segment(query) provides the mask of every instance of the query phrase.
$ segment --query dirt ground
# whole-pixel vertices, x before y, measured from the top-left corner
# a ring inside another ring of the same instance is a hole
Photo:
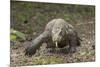
[[[41,21],[38,21],[41,20],[42,19],[36,19],[41,17],[35,17],[35,20],[38,20],[37,22],[37,26],[35,25],[36,23],[29,23],[31,24],[35,24],[30,28],[28,29],[31,25],[27,25],[29,24],[23,26],[24,25],[20,26],[20,23],[14,23],[13,21],[17,20],[16,22],[18,21],[18,18],[16,16],[19,14],[16,14],[16,10],[18,13],[18,10],[20,15],[21,13],[21,11],[25,9],[23,8],[22,10],[22,6],[20,10],[19,5],[20,5],[22,4],[16,5],[11,4],[14,6],[10,8],[13,8],[11,13],[14,14],[16,19],[10,21],[13,22],[12,24],[11,22],[11,28],[14,28],[18,30],[23,29],[20,31],[24,32],[23,31],[27,33],[25,34],[28,34],[27,31],[29,32],[30,31],[28,30],[32,28],[33,30],[29,30],[31,31],[36,31],[33,33],[30,32],[32,35],[32,37],[29,33],[30,36],[28,38],[30,39],[20,42],[21,41],[11,42],[10,53],[11,53],[10,55],[10,59],[11,67],[18,67],[28,65],[34,65],[51,64],[57,64],[72,63],[89,62],[94,62],[95,60],[95,21],[94,17],[89,18],[89,16],[86,16],[86,17],[82,19],[82,17],[80,20],[80,17],[74,17],[74,19],[75,19],[77,23],[72,22],[75,21],[72,19],[73,21],[70,21],[70,25],[71,24],[74,26],[78,33],[80,38],[82,39],[81,44],[81,46],[79,47],[77,47],[77,51],[75,53],[71,53],[67,52],[67,48],[59,49],[53,52],[49,52],[49,48],[48,50],[45,45],[47,44],[45,43],[43,43],[39,50],[37,50],[36,54],[31,57],[25,56],[24,53],[25,47],[31,43],[31,38],[33,39],[38,36],[42,31],[43,33],[43,29],[44,29],[46,24],[48,24],[46,23],[48,22],[44,23]],[[57,13],[59,14],[56,16],[62,18],[64,14]],[[49,20],[53,18],[51,18],[43,21],[48,21]],[[42,16],[42,14],[41,12],[40,15],[38,13],[37,15]],[[45,16],[47,17],[51,17],[50,14],[49,16]],[[38,22],[41,22],[41,24],[38,24]],[[10,17],[13,18],[14,16]],[[44,19],[42,17],[40,18]],[[22,21],[21,19],[20,21]],[[27,28],[25,28],[26,26]],[[25,11],[24,12],[25,14]],[[13,25],[14,24],[14,27]]]
[[[79,30],[80,33],[79,33],[83,41],[81,41],[81,46],[76,49],[78,50],[74,53],[68,53],[60,52],[61,50],[55,51],[57,52],[53,52],[51,53],[47,51],[49,50],[45,48],[45,44],[46,46],[45,42],[41,47],[36,53],[34,56],[30,57],[25,56],[24,53],[25,45],[23,48],[23,44],[24,45],[30,44],[31,41],[21,43],[17,43],[16,42],[17,46],[11,46],[11,65],[17,66],[20,65],[34,65],[49,64],[57,64],[61,63],[59,64],[64,63],[72,63],[76,62],[74,63],[79,62],[90,62],[95,61],[95,48],[94,44],[95,46],[95,40],[94,38],[95,34],[94,27],[94,23],[95,22],[92,21],[88,22],[85,24],[86,23],[82,24],[84,23],[80,24],[82,23],[76,25],[77,27],[77,28],[81,29],[81,31]],[[65,49],[63,50],[64,52],[65,50]]]

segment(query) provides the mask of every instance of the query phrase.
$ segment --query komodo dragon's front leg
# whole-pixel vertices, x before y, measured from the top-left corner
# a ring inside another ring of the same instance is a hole
[[[46,39],[48,38],[48,32],[46,31],[44,32],[40,35],[34,40],[32,42],[30,46],[25,49],[25,55],[32,56],[34,53],[35,55],[36,50],[39,48],[40,48],[41,45],[45,40]]]

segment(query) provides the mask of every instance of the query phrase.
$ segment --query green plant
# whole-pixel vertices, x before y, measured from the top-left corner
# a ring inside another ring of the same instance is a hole
[[[26,40],[25,34],[19,31],[17,31],[13,29],[11,29],[10,34],[11,32],[10,37],[11,42],[12,41],[16,41],[18,39]]]

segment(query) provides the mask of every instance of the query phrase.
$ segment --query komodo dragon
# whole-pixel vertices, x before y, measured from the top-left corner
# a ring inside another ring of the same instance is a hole
[[[41,43],[45,43],[43,42],[47,43],[47,48],[62,48],[68,45],[69,45],[69,51],[71,52],[75,52],[76,51],[76,47],[80,45],[80,38],[79,38],[77,33],[73,26],[65,21],[65,20],[58,18],[59,19],[54,19],[49,22],[48,23],[45,28],[44,32],[37,37],[33,40],[31,45],[28,46],[25,50],[25,55],[31,56],[35,54],[36,50],[43,44]]]

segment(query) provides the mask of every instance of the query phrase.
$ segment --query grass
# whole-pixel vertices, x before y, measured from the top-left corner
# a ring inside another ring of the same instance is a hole
[[[49,57],[45,56],[41,56],[37,57],[37,59],[33,60],[33,64],[37,65],[40,64],[38,65],[47,64],[58,64],[63,62],[63,59],[59,56],[47,56]]]
[[[37,3],[27,2],[11,1],[11,28],[15,29],[16,30],[20,31],[28,35],[28,37],[33,37],[33,38],[39,34],[43,31],[46,24],[51,20],[55,18],[62,18],[64,19],[73,25],[81,21],[88,20],[95,16],[95,7],[93,6],[85,5],[87,6],[83,5],[85,6],[81,5],[74,5],[66,4],[68,5],[62,4],[53,4],[47,3],[49,4],[43,3],[39,3],[35,2]],[[33,32],[39,33],[34,36],[32,33],[35,33]],[[26,21],[27,21],[27,23],[23,23]]]

